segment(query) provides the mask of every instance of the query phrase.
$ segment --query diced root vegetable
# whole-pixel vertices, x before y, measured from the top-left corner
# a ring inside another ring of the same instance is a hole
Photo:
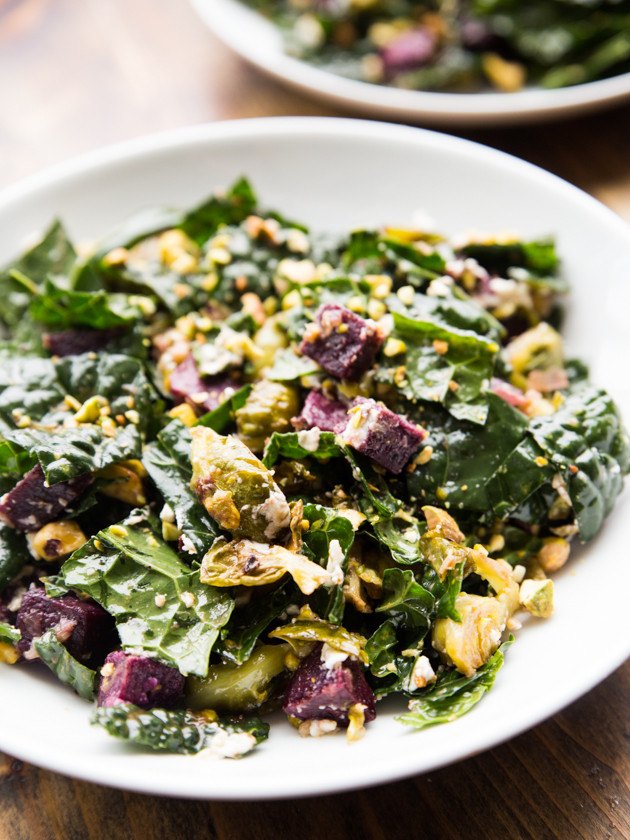
[[[98,706],[113,706],[123,703],[131,703],[143,709],[159,708],[171,708],[177,705],[183,696],[184,686],[184,677],[177,669],[150,658],[125,653],[121,651],[114,651],[108,655],[101,671],[101,680],[98,696]]]
[[[111,649],[119,642],[113,618],[103,609],[95,603],[82,600],[70,594],[56,599],[48,597],[43,588],[34,588],[25,593],[16,620],[16,625],[22,636],[17,648],[27,657],[32,648],[32,642],[48,630],[54,629],[70,654],[80,662],[92,665],[100,664]]]
[[[300,347],[302,353],[318,362],[324,370],[336,377],[352,381],[360,378],[371,366],[378,350],[383,342],[384,337],[374,322],[364,319],[346,307],[337,304],[329,303],[320,307],[315,316],[315,320],[307,329]]]
[[[318,720],[327,719],[336,721],[339,725],[348,726],[350,708],[359,703],[365,707],[365,722],[375,719],[375,699],[372,690],[366,681],[359,663],[348,659],[329,669],[321,657],[322,644],[317,644],[311,654],[303,660],[291,679],[285,694],[283,710],[288,716],[300,720]]]
[[[357,398],[351,406],[348,422],[341,435],[345,443],[367,456],[383,467],[396,474],[400,473],[411,457],[415,454],[427,433],[421,428],[372,399]]]
[[[200,376],[192,354],[188,355],[171,373],[169,379],[169,388],[173,397],[177,403],[187,402],[197,413],[205,413],[214,410],[219,406],[226,391],[236,391],[240,385],[227,376],[221,375],[203,379]]]
[[[328,431],[338,433],[342,431],[348,421],[347,406],[340,401],[328,398],[322,391],[309,391],[300,415],[292,419],[293,426],[299,430],[308,429],[316,427],[323,431]]]
[[[53,355],[61,357],[76,355],[88,352],[101,350],[123,331],[119,328],[98,330],[88,329],[71,329],[55,333],[48,333],[43,335],[43,344]]]
[[[49,486],[46,485],[43,471],[41,465],[37,464],[19,483],[0,500],[0,519],[20,531],[31,532],[40,530],[44,525],[57,519],[80,498],[93,480],[92,474],[87,474]]]

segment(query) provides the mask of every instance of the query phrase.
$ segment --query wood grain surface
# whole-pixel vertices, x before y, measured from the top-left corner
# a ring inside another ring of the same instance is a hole
[[[133,794],[69,779],[0,754],[0,840],[207,840],[273,840],[292,837],[334,840],[420,838],[424,840],[630,840],[630,661],[593,691],[550,720],[506,744],[438,772],[355,793],[299,800],[255,803],[196,802]],[[0,0],[0,187],[87,150],[146,133],[200,122],[258,116],[337,114],[326,105],[273,83],[229,53],[200,23],[185,0]],[[630,222],[630,105],[561,123],[459,133],[533,162],[587,190]]]

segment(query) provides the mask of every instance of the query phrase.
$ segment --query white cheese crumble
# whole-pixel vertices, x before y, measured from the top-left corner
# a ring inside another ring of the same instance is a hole
[[[330,671],[336,668],[348,658],[348,654],[334,648],[327,643],[324,643],[321,650],[320,657],[321,662],[323,663],[326,669]]]
[[[319,446],[321,430],[317,427],[313,427],[312,429],[300,431],[297,434],[297,439],[300,446],[310,452],[316,452]]]
[[[190,592],[186,591],[181,593],[180,597],[182,602],[184,603],[186,607],[191,608],[195,605],[196,600],[194,594]]]
[[[285,497],[279,489],[274,489],[271,493],[268,499],[258,507],[257,512],[261,514],[267,520],[268,524],[264,532],[265,536],[269,539],[273,539],[276,535],[289,526],[290,518],[290,510]]]
[[[201,750],[197,754],[197,758],[208,759],[237,758],[251,750],[256,742],[255,738],[251,733],[243,732],[228,733],[220,728],[211,738],[209,746]]]
[[[344,553],[338,540],[331,540],[329,548],[329,556],[326,570],[330,576],[330,580],[328,585],[342,585],[344,578],[343,564],[344,558]]]
[[[197,549],[189,537],[185,534],[183,534],[180,539],[181,539],[181,545],[183,550],[190,554],[197,554]]]
[[[308,720],[301,723],[298,728],[298,734],[302,737],[320,737],[332,733],[337,729],[337,725],[336,721],[328,719],[324,719],[320,720]]]
[[[409,676],[407,690],[413,691],[419,688],[423,688],[436,680],[436,675],[427,656],[423,655],[418,657]]]
[[[166,603],[166,596],[163,594],[157,594],[154,599],[154,601],[157,607],[162,608]]]

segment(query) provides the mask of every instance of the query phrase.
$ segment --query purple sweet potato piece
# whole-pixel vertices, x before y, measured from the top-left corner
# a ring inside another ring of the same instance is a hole
[[[198,412],[204,413],[215,410],[220,404],[224,393],[229,390],[234,391],[239,388],[239,384],[226,376],[218,376],[202,379],[199,374],[196,364],[192,355],[188,355],[171,373],[169,379],[169,388],[176,403],[186,402]]]
[[[93,666],[101,663],[109,651],[119,642],[115,627],[114,619],[103,609],[93,602],[82,600],[73,595],[65,595],[55,599],[47,596],[43,588],[33,588],[24,594],[20,608],[17,615],[16,624],[22,635],[17,647],[27,659],[32,658],[32,642],[50,629],[54,629],[59,641],[63,643],[71,655],[79,661]]]
[[[347,308],[332,302],[321,306],[316,313],[314,322],[308,326],[300,347],[301,352],[319,363],[324,370],[340,379],[357,380],[369,369],[384,338],[374,322],[364,319]]]
[[[338,433],[344,429],[348,419],[346,405],[340,401],[328,398],[323,392],[312,390],[307,396],[300,415],[292,419],[293,426],[298,430],[308,429],[316,427],[323,431],[328,431]]]
[[[348,659],[332,668],[328,668],[321,658],[322,645],[318,644],[311,653],[301,663],[291,678],[286,691],[282,710],[289,716],[301,720],[331,719],[342,725],[349,725],[348,712],[351,706],[360,702],[364,707],[365,722],[375,719],[375,698],[372,690],[366,681],[359,663]]]
[[[70,329],[55,333],[46,333],[43,337],[43,345],[54,355],[61,357],[81,354],[87,352],[101,350],[123,331],[119,328],[98,330],[90,329]]]
[[[417,450],[426,435],[425,431],[405,418],[372,399],[359,398],[354,400],[351,406],[348,422],[341,435],[345,443],[374,460],[378,464],[396,474],[400,473],[411,457]]]
[[[404,32],[397,36],[380,51],[385,75],[389,80],[402,73],[421,68],[430,62],[434,56],[437,48],[437,40],[435,34],[429,29],[425,27],[418,27],[411,30]]]
[[[99,706],[113,706],[123,703],[131,703],[145,710],[156,707],[170,708],[178,704],[183,695],[184,685],[184,677],[177,669],[150,658],[136,655],[127,654],[121,651],[114,651],[108,655],[101,671],[102,676],[97,701]]]
[[[33,469],[28,472],[20,482],[0,500],[0,519],[20,531],[29,532],[37,531],[49,522],[56,520],[74,503],[80,498],[93,480],[92,474],[86,474],[47,487],[41,465],[37,464]]]

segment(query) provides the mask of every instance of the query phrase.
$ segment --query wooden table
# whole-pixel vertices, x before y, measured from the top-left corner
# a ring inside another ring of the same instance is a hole
[[[122,840],[235,839],[324,838],[331,840],[422,838],[426,840],[553,840],[630,838],[630,661],[595,690],[547,722],[494,750],[431,774],[360,792],[284,802],[226,804],[164,799],[123,792],[69,779],[0,755],[0,840]],[[78,153],[119,140],[167,128],[214,120],[269,115],[334,115],[327,106],[272,83],[234,57],[206,31],[183,0],[0,0],[0,187]],[[582,187],[630,221],[630,105],[597,115],[558,124],[461,133],[466,136],[530,160]]]

